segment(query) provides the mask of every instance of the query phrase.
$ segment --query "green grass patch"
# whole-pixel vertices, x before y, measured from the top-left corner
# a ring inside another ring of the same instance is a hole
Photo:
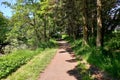
[[[83,60],[84,59],[89,63],[97,67],[102,70],[107,72],[108,74],[116,79],[120,79],[120,37],[117,36],[119,35],[113,35],[115,36],[111,37],[111,39],[107,40],[106,41],[103,48],[96,48],[96,46],[92,45],[89,46],[91,47],[85,46],[83,46],[82,43],[82,39],[76,40],[77,41],[70,40],[70,42],[74,51],[78,57],[81,56],[82,56]],[[79,67],[81,67],[80,65]]]
[[[7,55],[5,55],[1,57],[0,58],[0,79],[6,77],[7,76],[18,69],[21,65],[25,64],[32,58],[34,57],[32,56],[39,54],[41,51],[41,49],[37,49],[36,51],[24,50],[19,50]]]
[[[46,49],[46,48],[50,48],[53,49],[51,48],[56,47],[56,43],[57,43],[54,39],[50,39],[50,40],[46,42],[42,42],[39,47],[40,48],[38,48],[35,50],[18,50],[13,52],[9,54],[3,55],[5,56],[0,57],[0,79],[5,78],[9,75],[14,72],[23,65],[25,64],[32,59],[35,55],[40,54],[40,52]]]
[[[69,37],[67,34],[63,34],[62,37],[62,39],[65,39]]]
[[[55,54],[57,49],[52,49],[54,48],[50,49],[44,49],[46,50],[40,53],[42,54],[39,54],[36,56],[25,65],[24,65],[16,71],[16,72],[9,76],[5,79],[3,80],[37,80],[38,79],[40,74],[46,67],[51,60]]]

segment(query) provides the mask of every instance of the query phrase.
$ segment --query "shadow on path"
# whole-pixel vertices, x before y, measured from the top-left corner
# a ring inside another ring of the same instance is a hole
[[[114,79],[109,75],[103,71],[100,70],[100,69],[93,65],[91,65],[83,61],[83,58],[82,60],[81,58],[80,63],[77,67],[76,65],[75,68],[70,70],[67,72],[70,76],[74,76],[77,80],[116,80]],[[73,63],[77,61],[76,59],[73,59],[69,60],[65,60],[68,62]]]
[[[72,59],[68,60],[65,61],[72,63],[77,62],[77,59]]]
[[[67,41],[58,41],[59,49],[64,49],[64,51],[60,51],[60,53],[63,53],[68,52],[70,54],[74,54],[72,49]]]
[[[88,63],[84,61],[85,60],[81,58],[79,59],[80,63],[77,67],[76,65],[73,69],[67,71],[67,72],[70,76],[74,76],[76,79],[77,80],[83,80],[84,77],[84,80],[91,80],[90,78],[92,78],[91,77],[95,79],[91,79],[93,80],[114,80],[112,79],[108,77],[107,77],[106,73],[102,71],[98,68],[93,65],[91,65]],[[72,57],[75,57],[74,53],[68,42],[62,41],[58,41],[58,44],[60,49],[64,49],[65,50],[58,52],[60,53],[64,53],[68,52]],[[76,58],[72,58],[74,59],[66,60],[66,62],[73,63],[74,63],[78,61]],[[88,68],[85,68],[86,67]]]
[[[64,49],[65,50],[58,52],[60,53],[64,53],[68,52],[71,56],[71,57],[75,57],[72,59],[68,60],[65,61],[71,63],[75,63],[79,60],[76,59],[73,51],[68,42],[62,41],[58,41],[58,44],[60,49]],[[67,72],[70,76],[74,76],[76,79],[77,80],[82,80],[81,76],[77,67],[76,65],[75,68],[72,69],[67,71]]]
[[[74,69],[70,70],[67,72],[70,76],[74,76],[76,79],[77,80],[82,80],[82,76],[81,76],[77,67],[77,65]]]

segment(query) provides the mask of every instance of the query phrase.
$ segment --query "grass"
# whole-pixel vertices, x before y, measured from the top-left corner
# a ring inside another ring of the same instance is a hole
[[[56,53],[56,49],[55,49],[51,48],[53,49],[45,49],[45,51],[44,51],[40,54],[39,54],[36,56],[30,61],[25,65],[24,65],[15,72],[7,77],[8,78],[2,80],[37,80],[38,79],[40,74],[45,68],[49,63],[55,54]]]
[[[40,53],[41,51],[41,49],[38,49],[34,51],[28,50],[19,50],[14,52],[10,54],[5,55],[1,57],[0,58],[0,79],[3,78],[7,77],[8,75],[15,71],[21,66],[25,64],[30,60],[34,57],[32,56],[34,56]]]
[[[117,35],[119,34],[115,35],[111,37],[109,37],[109,39],[106,37],[107,40],[105,40],[105,43],[103,48],[96,48],[96,46],[91,43],[92,45],[89,46],[91,47],[87,46],[83,46],[82,43],[82,39],[79,39],[75,41],[71,39],[71,40],[68,41],[71,43],[71,44],[74,51],[78,57],[80,56],[84,59],[89,63],[92,65],[96,66],[97,67],[103,71],[107,72],[109,75],[110,76],[116,79],[117,80],[119,80],[120,78],[120,37]],[[79,67],[81,68],[81,64]],[[85,77],[88,75],[84,75]]]

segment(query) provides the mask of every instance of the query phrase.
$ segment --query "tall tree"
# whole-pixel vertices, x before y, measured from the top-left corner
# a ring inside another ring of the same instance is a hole
[[[102,27],[103,29],[102,22],[102,13],[101,15],[102,9],[102,4],[101,0],[97,0],[97,34],[96,43],[97,47],[101,47],[103,44],[103,36]]]
[[[87,0],[83,0],[83,44],[87,45],[88,43],[88,25],[87,22],[88,24],[87,19],[88,19],[87,14],[88,10],[87,12]]]
[[[4,47],[8,44],[7,37],[7,35],[10,29],[9,23],[9,19],[8,19],[4,16],[2,12],[0,12],[0,53],[4,53],[3,48]]]

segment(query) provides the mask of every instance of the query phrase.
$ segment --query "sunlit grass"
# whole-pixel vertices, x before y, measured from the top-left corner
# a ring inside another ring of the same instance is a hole
[[[40,54],[36,56],[29,62],[25,65],[20,68],[14,73],[6,78],[5,80],[37,80],[39,77],[40,73],[44,70],[47,65],[51,60],[55,54],[56,53],[56,49],[47,49]]]
[[[34,51],[30,50],[21,50],[15,51],[12,53],[5,55],[1,57],[0,58],[0,79],[3,78],[7,77],[8,75],[15,71],[20,67],[25,64],[32,59],[35,55],[40,54],[40,52],[43,50],[40,49],[38,49]]]
[[[82,43],[82,39],[79,39],[75,41],[71,40],[70,42],[72,47],[74,51],[78,58],[79,56],[81,57],[87,61],[88,63],[97,67],[102,70],[107,72],[109,76],[110,75],[112,77],[116,78],[114,79],[119,79],[120,77],[120,63],[119,65],[120,61],[120,53],[119,55],[120,51],[119,53],[120,46],[119,48],[120,44],[119,37],[116,38],[116,36],[112,38],[105,42],[105,46],[102,48],[96,48],[96,46],[94,45],[90,45],[90,47],[88,46],[83,46]],[[106,48],[107,46],[107,50]],[[116,53],[115,51],[116,49]],[[81,67],[80,65],[79,67]]]

